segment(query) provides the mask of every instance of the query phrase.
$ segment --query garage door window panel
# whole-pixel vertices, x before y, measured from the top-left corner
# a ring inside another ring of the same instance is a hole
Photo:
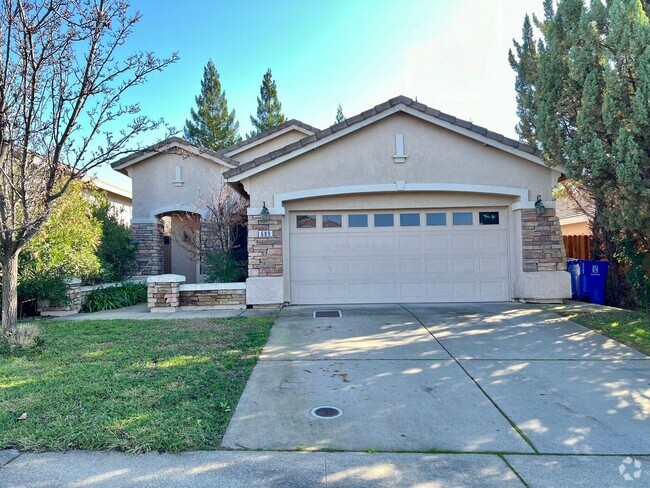
[[[296,227],[300,229],[309,228],[316,228],[316,215],[314,214],[304,215],[306,214],[300,214],[296,216]]]
[[[426,226],[446,226],[447,224],[446,213],[426,213]]]
[[[394,227],[394,214],[374,214],[374,227]]]
[[[479,225],[499,225],[499,212],[495,211],[488,212],[479,212]]]
[[[454,226],[469,226],[473,225],[473,212],[453,212],[452,217],[452,221]]]
[[[322,218],[322,225],[324,229],[337,228],[342,228],[342,214],[325,214]]]
[[[416,227],[420,226],[420,213],[401,213],[400,216],[400,227]]]
[[[348,227],[355,228],[364,228],[368,227],[368,214],[349,214],[348,217]]]

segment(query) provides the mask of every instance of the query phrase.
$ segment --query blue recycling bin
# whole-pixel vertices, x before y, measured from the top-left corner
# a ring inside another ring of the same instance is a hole
[[[584,282],[584,287],[583,292],[588,298],[591,303],[605,305],[605,289],[609,263],[606,261],[584,261],[580,264],[581,270],[581,278]]]
[[[605,261],[567,260],[567,269],[571,275],[572,298],[575,299],[603,305],[605,302],[605,289],[609,263]]]
[[[567,260],[567,270],[571,276],[571,282],[572,300],[580,300],[583,295],[582,280],[580,279],[582,272],[581,274],[580,260],[575,259]]]

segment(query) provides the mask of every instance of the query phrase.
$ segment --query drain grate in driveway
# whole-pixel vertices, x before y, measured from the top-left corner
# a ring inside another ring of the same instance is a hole
[[[343,413],[341,409],[337,407],[329,406],[323,406],[312,409],[311,414],[315,417],[321,419],[334,419],[340,417]]]
[[[313,312],[313,318],[338,318],[342,317],[342,314],[340,310],[319,310]]]

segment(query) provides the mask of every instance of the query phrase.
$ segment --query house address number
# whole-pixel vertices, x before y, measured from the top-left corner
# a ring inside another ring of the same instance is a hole
[[[273,230],[260,230],[259,233],[259,237],[273,237]]]

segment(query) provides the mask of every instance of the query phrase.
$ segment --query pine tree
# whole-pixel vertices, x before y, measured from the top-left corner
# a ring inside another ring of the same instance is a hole
[[[562,165],[567,176],[590,193],[594,208],[593,232],[595,244],[591,254],[594,259],[607,258],[612,268],[609,290],[612,303],[623,303],[624,297],[616,295],[621,290],[619,260],[624,262],[633,293],[636,285],[629,278],[635,274],[648,284],[650,269],[635,269],[633,264],[648,260],[636,258],[649,255],[650,248],[650,2],[646,0],[612,0],[605,4],[599,0],[592,0],[588,6],[583,0],[560,0],[554,10],[552,0],[544,0],[544,20],[535,22],[543,35],[536,47],[537,59],[533,54],[534,43],[529,20],[525,19],[521,44],[515,41],[515,54],[509,53],[510,64],[517,74],[516,90],[519,120],[518,131],[522,139],[539,147],[546,162],[551,166]]]
[[[185,138],[205,148],[216,150],[224,148],[239,142],[242,138],[238,135],[239,125],[235,118],[235,110],[229,111],[225,91],[222,91],[219,74],[211,60],[205,65],[200,94],[195,97],[196,107],[191,109],[191,119],[186,120],[184,131]]]
[[[272,77],[271,68],[264,74],[260,90],[260,95],[257,99],[258,106],[257,111],[257,118],[252,116],[250,117],[253,128],[247,137],[252,137],[281,124],[287,121],[281,110],[281,104],[278,99],[276,84]]]
[[[339,123],[344,121],[345,119],[345,117],[343,113],[341,104],[339,103],[336,114],[335,123]]]
[[[526,14],[522,31],[522,43],[513,41],[517,58],[510,49],[508,56],[510,65],[517,75],[515,85],[517,104],[517,114],[519,118],[519,122],[515,129],[521,141],[533,145],[537,145],[537,133],[535,116],[536,112],[536,100],[534,87],[537,79],[538,65],[538,55],[533,34],[530,18]]]

